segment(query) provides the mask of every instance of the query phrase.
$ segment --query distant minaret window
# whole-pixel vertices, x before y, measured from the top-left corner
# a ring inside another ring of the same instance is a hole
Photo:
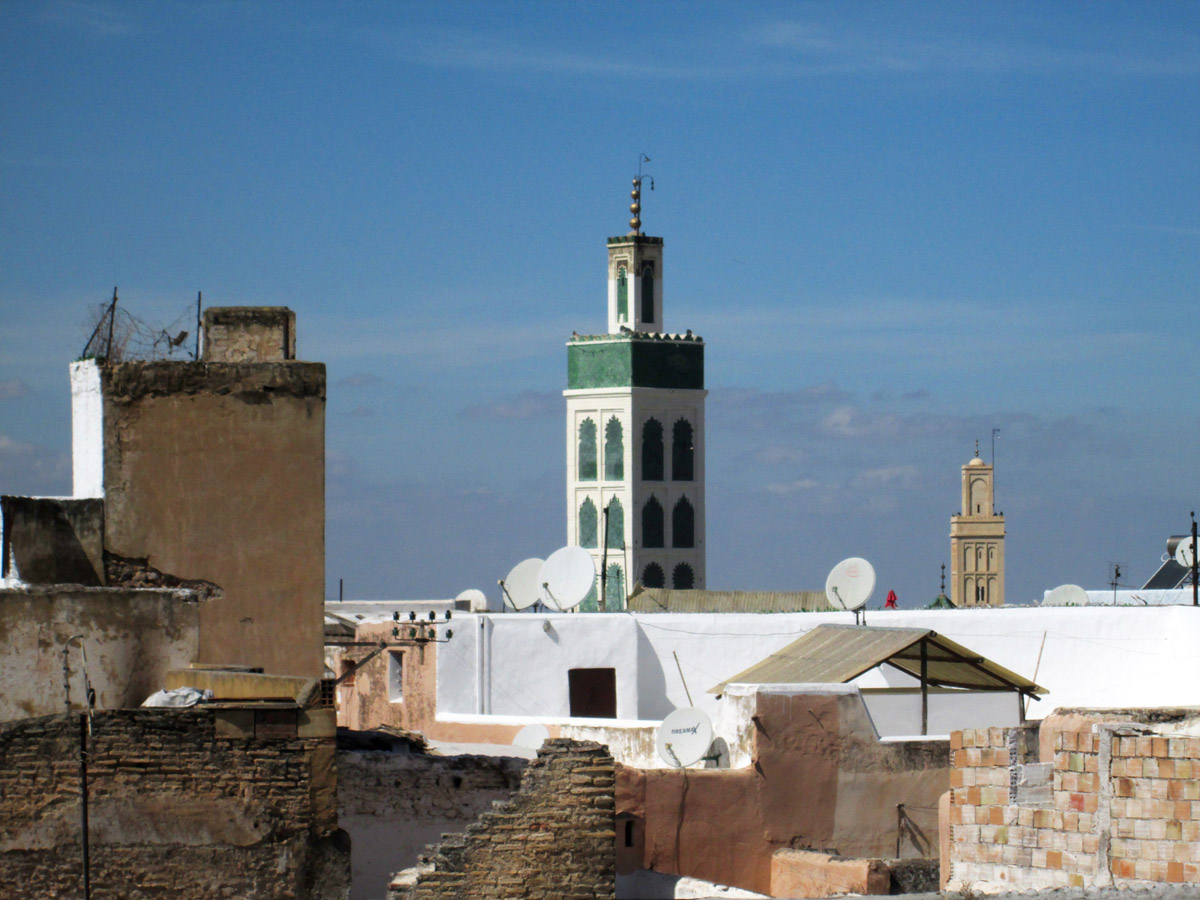
[[[651,496],[643,507],[642,514],[642,545],[647,548],[664,548],[665,514],[663,507],[655,497]]]
[[[580,507],[578,520],[579,546],[585,548],[596,548],[598,536],[598,512],[594,503],[590,498],[586,498]]]
[[[665,587],[665,573],[662,567],[657,563],[650,563],[644,568],[641,580],[643,586],[647,588],[661,588]]]
[[[609,502],[608,508],[607,535],[607,545],[609,549],[621,549],[625,548],[624,537],[624,516],[623,507],[619,500],[615,498]]]
[[[681,498],[675,505],[672,515],[672,545],[676,548],[694,548],[694,522],[695,518],[693,505],[685,498]]]
[[[597,481],[597,426],[589,417],[581,423],[579,431],[578,462],[578,480],[583,481]]]
[[[608,565],[605,591],[606,611],[619,611],[625,609],[625,599],[624,578],[622,568],[616,563]]]
[[[624,479],[623,460],[623,431],[620,421],[614,416],[606,424],[605,435],[604,458],[605,479],[618,481]]]
[[[617,278],[617,315],[619,321],[628,321],[628,280],[626,268],[623,266],[618,269]]]
[[[642,313],[641,320],[646,323],[655,322],[654,287],[654,275],[652,266],[647,265],[642,268],[641,276]]]
[[[694,454],[693,431],[692,425],[686,419],[680,419],[674,424],[673,431],[672,454],[672,478],[677,481],[692,481],[694,476]]]
[[[642,448],[642,480],[661,481],[664,476],[664,458],[663,427],[661,423],[655,419],[651,418],[643,425]]]
[[[685,563],[680,563],[674,567],[672,579],[674,589],[689,590],[694,588],[695,578],[691,566]]]

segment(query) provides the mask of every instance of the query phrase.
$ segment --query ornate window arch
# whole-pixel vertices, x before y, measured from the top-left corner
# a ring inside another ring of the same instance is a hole
[[[678,481],[690,481],[694,479],[694,438],[692,424],[685,419],[681,418],[673,425],[672,456],[672,479]]]
[[[648,548],[663,548],[665,544],[665,511],[655,496],[651,496],[643,506],[641,524],[642,546]]]
[[[598,512],[591,498],[585,498],[579,509],[578,518],[578,546],[585,548],[596,548],[598,535]]]
[[[604,457],[604,474],[605,480],[623,480],[624,476],[623,463],[624,456],[623,447],[623,428],[617,417],[613,415],[606,425],[605,432]]]
[[[597,481],[597,461],[598,455],[596,423],[590,418],[585,418],[580,424],[579,429],[577,461],[577,476],[579,481]]]
[[[691,566],[685,563],[680,563],[674,567],[672,575],[672,585],[673,589],[689,590],[694,588],[695,578],[693,570]]]
[[[626,595],[624,581],[624,575],[621,565],[614,563],[609,563],[607,570],[607,575],[605,587],[605,611],[620,611],[625,609],[625,603]]]
[[[685,496],[677,501],[672,512],[672,546],[676,548],[693,548],[695,544],[695,518],[694,509]]]
[[[625,548],[624,535],[625,531],[624,524],[624,514],[623,507],[619,499],[614,498],[609,501],[608,507],[607,536],[607,545],[609,549],[621,549]]]
[[[654,270],[652,265],[644,264],[640,274],[641,282],[642,308],[641,321],[646,322],[653,322],[655,318],[654,279]]]
[[[644,568],[641,580],[643,586],[647,588],[665,588],[665,573],[661,565],[655,562],[651,562]]]
[[[617,315],[618,321],[624,322],[628,320],[629,315],[628,310],[628,289],[629,283],[627,271],[625,265],[621,265],[617,271]]]
[[[642,469],[641,479],[651,481],[662,481],[664,477],[664,457],[663,426],[656,418],[650,418],[643,425],[641,456]]]

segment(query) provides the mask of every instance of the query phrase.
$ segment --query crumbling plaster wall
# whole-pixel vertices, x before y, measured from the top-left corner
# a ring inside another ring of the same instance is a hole
[[[919,847],[927,856],[936,854],[936,804],[950,782],[946,740],[879,742],[859,694],[851,688],[839,687],[793,694],[783,689],[756,694],[752,764],[744,769],[647,770],[618,766],[617,800],[620,872],[647,868],[767,893],[771,888],[771,856],[779,849],[813,849],[857,857],[894,857],[899,840],[902,854],[910,855]],[[914,819],[901,827],[897,805],[904,804]],[[923,835],[914,847],[911,827]],[[628,843],[623,830],[625,822],[631,822]]]
[[[87,655],[88,675],[97,694],[97,708],[108,709],[138,706],[148,695],[165,686],[167,671],[188,666],[196,657],[199,639],[200,602],[194,592],[183,590],[108,588],[87,588],[69,585],[24,586],[0,590],[0,712],[0,721],[55,714],[64,710],[63,647],[67,639],[80,634]],[[73,708],[82,708],[84,689],[81,648],[76,641],[68,652]]]
[[[0,520],[3,536],[3,548],[0,552],[0,575],[17,578],[26,583],[99,586],[105,583],[103,548],[104,529],[103,500],[93,498],[83,499],[2,496],[0,500]],[[15,564],[16,571],[11,571],[10,562]]]
[[[166,361],[123,363],[100,368],[103,402],[103,453],[106,549],[123,557],[147,557],[151,566],[182,578],[205,579],[219,585],[225,594],[201,609],[199,662],[251,665],[279,674],[319,677],[323,670],[322,634],[324,587],[324,435],[325,367],[318,363],[197,363]]]
[[[415,865],[424,846],[438,842],[444,832],[461,832],[496,801],[507,799],[519,786],[527,760],[509,757],[454,756],[446,757],[423,753],[341,750],[337,754],[339,826],[349,834],[353,846],[351,900],[383,900],[392,874]]]
[[[332,900],[344,898],[348,887],[349,849],[345,836],[336,830],[336,786],[331,728],[313,727],[331,736],[305,737],[303,726],[293,738],[257,739],[238,723],[247,711],[153,709],[106,712],[93,716],[88,768],[91,894],[96,900],[188,897],[203,900],[235,896]],[[27,719],[0,727],[0,894],[15,897],[78,896],[81,886],[79,760],[80,714]]]

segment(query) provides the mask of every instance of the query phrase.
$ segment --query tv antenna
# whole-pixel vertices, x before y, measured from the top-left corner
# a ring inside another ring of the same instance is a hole
[[[865,624],[865,605],[875,588],[876,576],[872,566],[865,558],[853,557],[844,560],[836,565],[830,572],[827,578],[825,592],[828,600],[834,607],[854,612],[857,625],[862,610],[862,624]]]

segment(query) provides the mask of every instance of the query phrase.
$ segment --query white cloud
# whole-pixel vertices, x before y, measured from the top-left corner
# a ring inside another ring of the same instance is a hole
[[[791,482],[783,483],[775,483],[767,485],[766,489],[769,493],[781,496],[786,496],[800,492],[811,490],[820,486],[820,483],[810,478],[803,478]]]
[[[919,474],[916,466],[910,465],[896,465],[865,470],[856,477],[856,485],[862,487],[873,487],[893,485],[904,487],[908,487],[915,483]]]
[[[19,379],[9,379],[5,380],[0,380],[0,400],[5,400],[19,398],[27,395],[30,390],[29,386],[24,382]]]

